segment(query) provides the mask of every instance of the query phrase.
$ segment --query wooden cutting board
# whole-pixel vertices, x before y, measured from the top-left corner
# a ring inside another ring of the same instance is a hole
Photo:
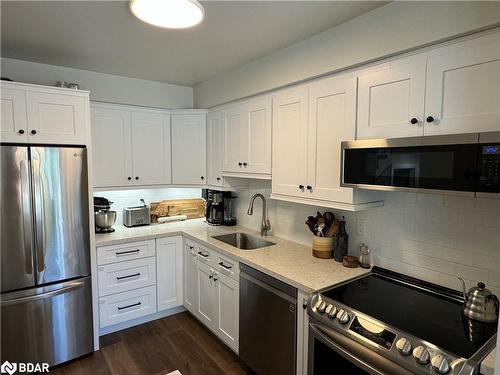
[[[152,222],[157,222],[158,217],[172,216],[181,215],[186,215],[188,219],[201,218],[205,216],[205,201],[199,197],[195,199],[169,200],[164,200],[160,202],[152,202],[150,206],[151,206],[151,212]]]

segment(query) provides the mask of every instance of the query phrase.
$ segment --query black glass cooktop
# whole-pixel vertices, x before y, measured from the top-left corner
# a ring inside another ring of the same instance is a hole
[[[496,324],[489,324],[473,321],[462,315],[462,304],[459,294],[452,290],[384,270],[376,268],[370,275],[347,284],[327,291],[322,294],[389,325],[393,326],[439,347],[451,353],[464,358],[470,358],[496,331]]]

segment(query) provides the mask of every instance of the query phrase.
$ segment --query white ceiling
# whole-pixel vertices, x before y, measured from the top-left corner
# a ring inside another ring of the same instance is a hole
[[[179,30],[165,30],[148,25],[135,18],[130,12],[126,1],[1,1],[1,56],[8,57],[162,82],[190,86],[311,36],[387,3],[379,1],[202,1],[206,14],[205,22],[193,29]]]

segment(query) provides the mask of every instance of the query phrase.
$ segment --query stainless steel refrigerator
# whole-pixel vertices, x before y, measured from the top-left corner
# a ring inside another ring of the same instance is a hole
[[[0,145],[1,233],[1,361],[20,362],[45,362],[53,366],[93,351],[92,307],[91,298],[88,190],[86,149],[82,147],[37,147],[10,145]]]

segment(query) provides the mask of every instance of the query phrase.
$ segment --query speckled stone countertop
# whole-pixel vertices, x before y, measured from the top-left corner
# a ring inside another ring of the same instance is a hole
[[[114,226],[116,232],[105,234],[96,234],[95,246],[103,246],[177,235],[182,235],[202,243],[206,246],[229,256],[237,260],[298,288],[308,293],[332,285],[338,284],[369,272],[369,270],[361,268],[350,269],[331,259],[319,259],[312,256],[311,248],[297,243],[272,236],[265,239],[276,243],[276,245],[265,248],[250,250],[241,250],[212,238],[212,236],[236,232],[243,232],[259,236],[257,231],[238,226],[228,227],[221,226],[213,227],[206,224],[203,219],[194,219],[184,221],[129,228],[119,225]]]
[[[495,347],[492,351],[485,359],[481,364],[480,373],[484,375],[493,375],[494,373],[495,365],[496,349]]]

